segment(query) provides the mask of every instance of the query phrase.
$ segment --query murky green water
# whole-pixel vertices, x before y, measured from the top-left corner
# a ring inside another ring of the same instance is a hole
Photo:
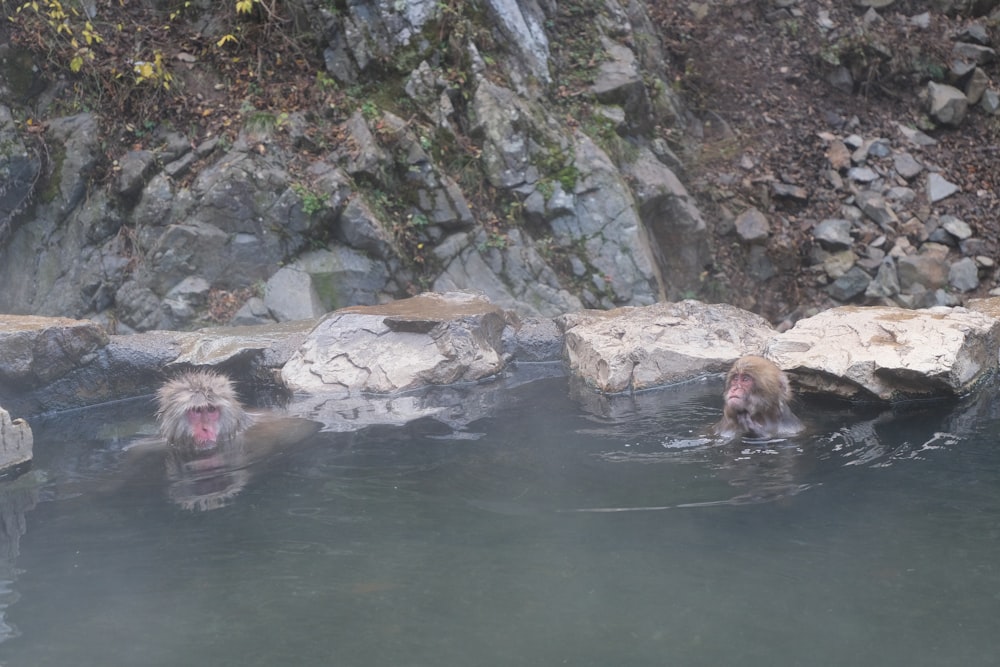
[[[171,500],[162,469],[122,470],[122,446],[150,424],[150,405],[139,403],[68,415],[36,425],[36,465],[29,476],[0,488],[5,554],[0,551],[1,663],[7,667],[153,665],[510,666],[514,665],[841,666],[996,665],[1000,653],[1000,418],[987,401],[958,410],[930,409],[883,415],[841,411],[813,420],[814,433],[793,442],[723,446],[696,437],[718,416],[717,386],[697,384],[609,402],[570,391],[562,379],[518,387],[505,409],[455,434],[434,421],[351,434],[322,434],[291,453],[255,465],[228,507],[203,512],[187,511]],[[139,420],[123,420],[126,408],[139,412]]]

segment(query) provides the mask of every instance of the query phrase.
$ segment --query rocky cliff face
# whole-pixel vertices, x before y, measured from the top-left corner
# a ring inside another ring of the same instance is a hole
[[[995,196],[989,164],[996,127],[991,28],[996,2],[904,2],[810,3],[795,1],[675,3],[605,0],[356,1],[256,0],[245,13],[226,3],[193,3],[180,13],[153,2],[82,9],[57,21],[44,11],[1,4],[0,54],[0,312],[95,318],[125,332],[302,319],[345,306],[379,303],[428,290],[476,289],[503,307],[531,317],[692,297],[732,303],[779,322],[842,303],[913,306],[952,305],[995,287],[997,233],[988,214]]]
[[[706,224],[677,174],[680,162],[664,139],[666,129],[681,130],[683,115],[642,3],[491,0],[483,3],[389,2],[312,3],[305,0],[272,6],[310,28],[284,29],[301,40],[302,65],[313,77],[311,100],[328,104],[307,107],[289,97],[286,108],[250,88],[236,111],[225,97],[202,105],[203,119],[228,113],[230,123],[179,127],[176,113],[133,118],[109,116],[106,109],[68,113],[49,90],[67,91],[68,81],[51,78],[24,90],[21,67],[54,64],[12,58],[33,23],[12,23],[0,85],[0,168],[6,176],[0,216],[0,312],[90,317],[114,323],[120,331],[194,327],[214,318],[242,323],[303,318],[344,306],[381,302],[428,289],[477,289],[502,306],[527,315],[553,315],[582,308],[645,304],[698,293],[701,269],[711,261]],[[181,39],[170,82],[188,102],[228,85],[211,48],[196,52]],[[207,7],[177,26],[233,34],[233,25],[198,23],[233,9]],[[97,11],[96,30],[115,17]]]

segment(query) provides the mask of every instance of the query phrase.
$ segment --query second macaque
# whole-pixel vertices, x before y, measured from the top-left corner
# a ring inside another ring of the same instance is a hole
[[[750,355],[738,359],[727,374],[724,395],[724,416],[713,429],[715,434],[727,438],[745,437],[758,438],[773,438],[795,435],[803,430],[803,424],[790,409],[791,391],[787,377],[775,363],[762,357]]]
[[[190,371],[166,382],[157,393],[157,416],[161,440],[140,442],[130,450],[134,468],[153,459],[152,455],[166,448],[166,465],[170,498],[183,507],[190,509],[213,509],[228,504],[250,480],[250,467],[258,461],[308,438],[320,429],[320,424],[307,419],[263,413],[251,413],[242,408],[230,379],[211,371]]]

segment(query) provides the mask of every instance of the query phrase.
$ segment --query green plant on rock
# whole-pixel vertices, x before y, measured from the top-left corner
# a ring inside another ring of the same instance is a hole
[[[299,197],[302,204],[303,212],[310,216],[320,212],[328,206],[328,195],[324,193],[320,193],[316,192],[305,185],[296,183],[292,185],[292,189]]]
[[[374,101],[368,100],[361,104],[361,112],[365,119],[371,121],[377,119],[381,114],[378,106]]]
[[[419,230],[425,229],[430,223],[430,221],[424,213],[417,212],[408,216],[408,221],[411,226]]]
[[[504,249],[508,246],[509,240],[506,235],[496,231],[492,231],[488,233],[486,240],[479,243],[477,248],[480,252],[484,252],[489,249],[496,249],[500,250]]]
[[[551,147],[538,163],[539,171],[544,175],[542,179],[559,182],[566,193],[573,193],[580,175],[574,162],[573,155],[558,147]]]

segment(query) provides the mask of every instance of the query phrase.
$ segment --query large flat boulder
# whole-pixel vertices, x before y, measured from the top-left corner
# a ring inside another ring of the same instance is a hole
[[[692,300],[673,303],[659,303],[648,306],[621,308],[609,311],[584,311],[559,317],[565,332],[565,350],[571,373],[579,377],[588,385],[604,393],[638,390],[689,380],[703,375],[725,371],[734,360],[746,354],[760,354],[775,331],[764,318],[732,306],[723,304],[707,304]]]
[[[766,355],[791,374],[798,389],[856,400],[890,401],[961,396],[971,391],[979,381],[997,370],[1000,321],[987,315],[962,308],[937,307],[923,310],[912,310],[890,307],[863,307],[845,306],[828,310],[798,322],[792,329],[775,337],[767,346]]]
[[[482,296],[459,292],[428,293],[378,306],[354,306],[335,311],[317,325],[281,371],[282,380],[292,390],[309,392],[334,391],[390,393],[428,386],[474,381],[496,375],[504,368],[503,345],[505,312]]]
[[[56,317],[0,314],[0,388],[4,385],[22,388],[42,386],[91,361],[96,351],[108,344],[109,337],[101,325],[93,321]]]

